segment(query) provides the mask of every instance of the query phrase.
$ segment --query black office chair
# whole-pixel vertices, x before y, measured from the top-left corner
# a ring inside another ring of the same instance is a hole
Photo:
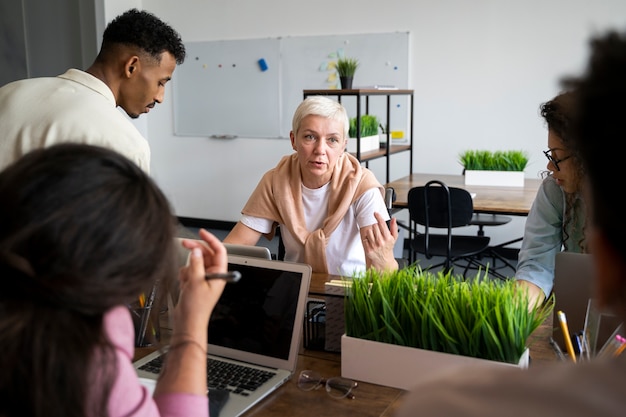
[[[474,213],[471,220],[469,224],[472,225],[478,226],[477,235],[481,236],[485,236],[484,227],[499,226],[504,225],[511,222],[512,218],[509,216],[481,213]]]
[[[278,245],[277,254],[272,256],[274,259],[283,261],[285,256],[285,248],[281,233],[281,229],[280,226],[276,226],[275,236],[278,240]]]
[[[515,271],[515,267],[509,260],[517,259],[518,249],[504,247],[522,239],[517,239],[505,243],[489,247],[485,253],[491,260],[490,270],[494,271],[503,268],[509,268]],[[505,225],[513,220],[510,216],[482,213],[474,213],[470,225],[478,226],[477,236],[485,236],[484,227],[488,227]]]
[[[473,202],[470,193],[462,188],[450,187],[438,180],[433,180],[424,185],[410,189],[408,195],[408,205],[411,228],[409,235],[410,243],[410,262],[415,262],[417,254],[422,254],[428,259],[435,257],[444,257],[443,262],[427,267],[432,268],[443,267],[444,272],[452,271],[456,265],[464,268],[463,277],[465,277],[469,269],[479,269],[486,270],[487,266],[480,261],[480,256],[489,246],[490,238],[486,236],[453,234],[453,229],[470,225],[473,214]],[[440,229],[441,233],[433,233],[433,229]],[[418,226],[424,228],[423,232],[418,231]]]

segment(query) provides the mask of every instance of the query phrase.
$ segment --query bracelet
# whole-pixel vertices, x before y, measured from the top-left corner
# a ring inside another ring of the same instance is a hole
[[[199,343],[194,340],[182,340],[178,342],[169,346],[168,351],[173,350],[180,347],[191,344],[197,346],[202,352],[206,357],[207,352],[206,347],[204,347]]]

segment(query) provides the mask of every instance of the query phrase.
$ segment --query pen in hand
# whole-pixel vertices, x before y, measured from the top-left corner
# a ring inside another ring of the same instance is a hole
[[[225,273],[214,273],[206,274],[205,276],[205,280],[219,279],[223,279],[227,281],[226,282],[230,283],[234,283],[239,281],[241,277],[241,276],[240,272],[236,271],[229,271]]]

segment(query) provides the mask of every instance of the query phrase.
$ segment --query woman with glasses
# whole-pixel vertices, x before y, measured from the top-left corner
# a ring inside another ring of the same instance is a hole
[[[572,151],[572,115],[574,104],[574,92],[564,92],[540,106],[540,114],[545,120],[548,130],[548,149],[543,152],[547,158],[547,171],[543,172],[544,177],[526,221],[524,236],[518,259],[516,278],[519,285],[528,291],[529,297],[539,303],[543,302],[553,289],[555,256],[558,251],[586,252],[584,233],[586,214],[581,192],[583,173],[581,164]]]
[[[402,403],[396,408],[395,417],[409,417],[424,415],[478,417],[581,416],[623,417],[626,404],[624,380],[626,374],[626,352],[605,358],[596,358],[573,365],[565,364],[533,364],[524,372],[512,367],[505,369],[471,369],[459,367],[457,371],[431,378],[416,386],[402,398]],[[574,143],[567,142],[570,151],[574,146],[586,168],[585,181],[590,185],[585,191],[589,210],[588,243],[593,248],[594,272],[594,291],[600,308],[613,313],[626,324],[626,247],[624,239],[626,228],[622,205],[615,203],[615,185],[610,183],[624,178],[621,152],[606,152],[607,144],[614,139],[626,139],[626,124],[622,121],[626,110],[626,76],[626,30],[618,33],[612,30],[591,40],[591,55],[584,77],[572,80],[577,83],[578,100]],[[561,171],[555,171],[555,176],[573,162],[571,157],[558,165]],[[557,160],[569,155],[551,154]]]
[[[322,96],[312,96],[305,99],[294,112],[290,137],[293,153],[282,158],[278,164],[264,175],[242,211],[243,216],[224,240],[225,243],[255,245],[262,235],[271,240],[278,224],[285,247],[284,260],[310,264],[314,272],[348,275],[373,267],[382,271],[399,268],[393,252],[398,233],[396,221],[392,219],[389,228],[385,222],[390,218],[383,196],[383,188],[370,170],[363,168],[357,159],[345,151],[348,143],[349,121],[346,110],[338,101]]]

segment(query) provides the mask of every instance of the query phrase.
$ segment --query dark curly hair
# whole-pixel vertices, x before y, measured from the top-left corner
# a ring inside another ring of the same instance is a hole
[[[575,103],[574,100],[574,93],[571,91],[567,91],[558,95],[551,100],[540,105],[540,115],[545,119],[548,129],[552,131],[567,145],[571,141],[572,131],[572,120]]]
[[[574,123],[576,107],[576,94],[574,90],[566,90],[550,100],[540,105],[540,114],[544,119],[547,125],[548,129],[558,136],[572,156],[571,157],[577,168],[573,171],[576,178],[578,191],[581,190],[584,176],[583,165],[573,145],[574,137]],[[572,220],[572,217],[575,211],[575,206],[580,197],[578,192],[577,194],[566,193],[566,208],[563,223],[563,238],[566,251],[568,248],[567,241],[569,236],[567,232],[567,227]],[[584,240],[578,243],[583,251],[587,252]],[[549,175],[549,171],[544,171],[543,176]],[[586,229],[586,221],[584,227]]]
[[[578,115],[576,119],[574,143],[585,167],[593,201],[593,224],[602,231],[622,256],[626,257],[626,241],[624,237],[626,230],[622,206],[615,200],[619,194],[620,180],[624,178],[623,167],[623,155],[611,147],[610,143],[619,143],[620,139],[626,138],[626,125],[623,121],[626,110],[624,98],[626,91],[626,31],[609,30],[592,38],[589,43],[591,52],[585,73],[581,78],[566,78],[563,83],[568,87],[576,87],[579,97]]]
[[[171,27],[149,12],[132,9],[118,16],[108,24],[103,34],[102,51],[105,52],[114,44],[123,44],[136,46],[147,53],[158,61],[160,61],[160,55],[164,52],[170,52],[174,57],[177,64],[183,64],[186,54],[186,50],[179,34]]]

